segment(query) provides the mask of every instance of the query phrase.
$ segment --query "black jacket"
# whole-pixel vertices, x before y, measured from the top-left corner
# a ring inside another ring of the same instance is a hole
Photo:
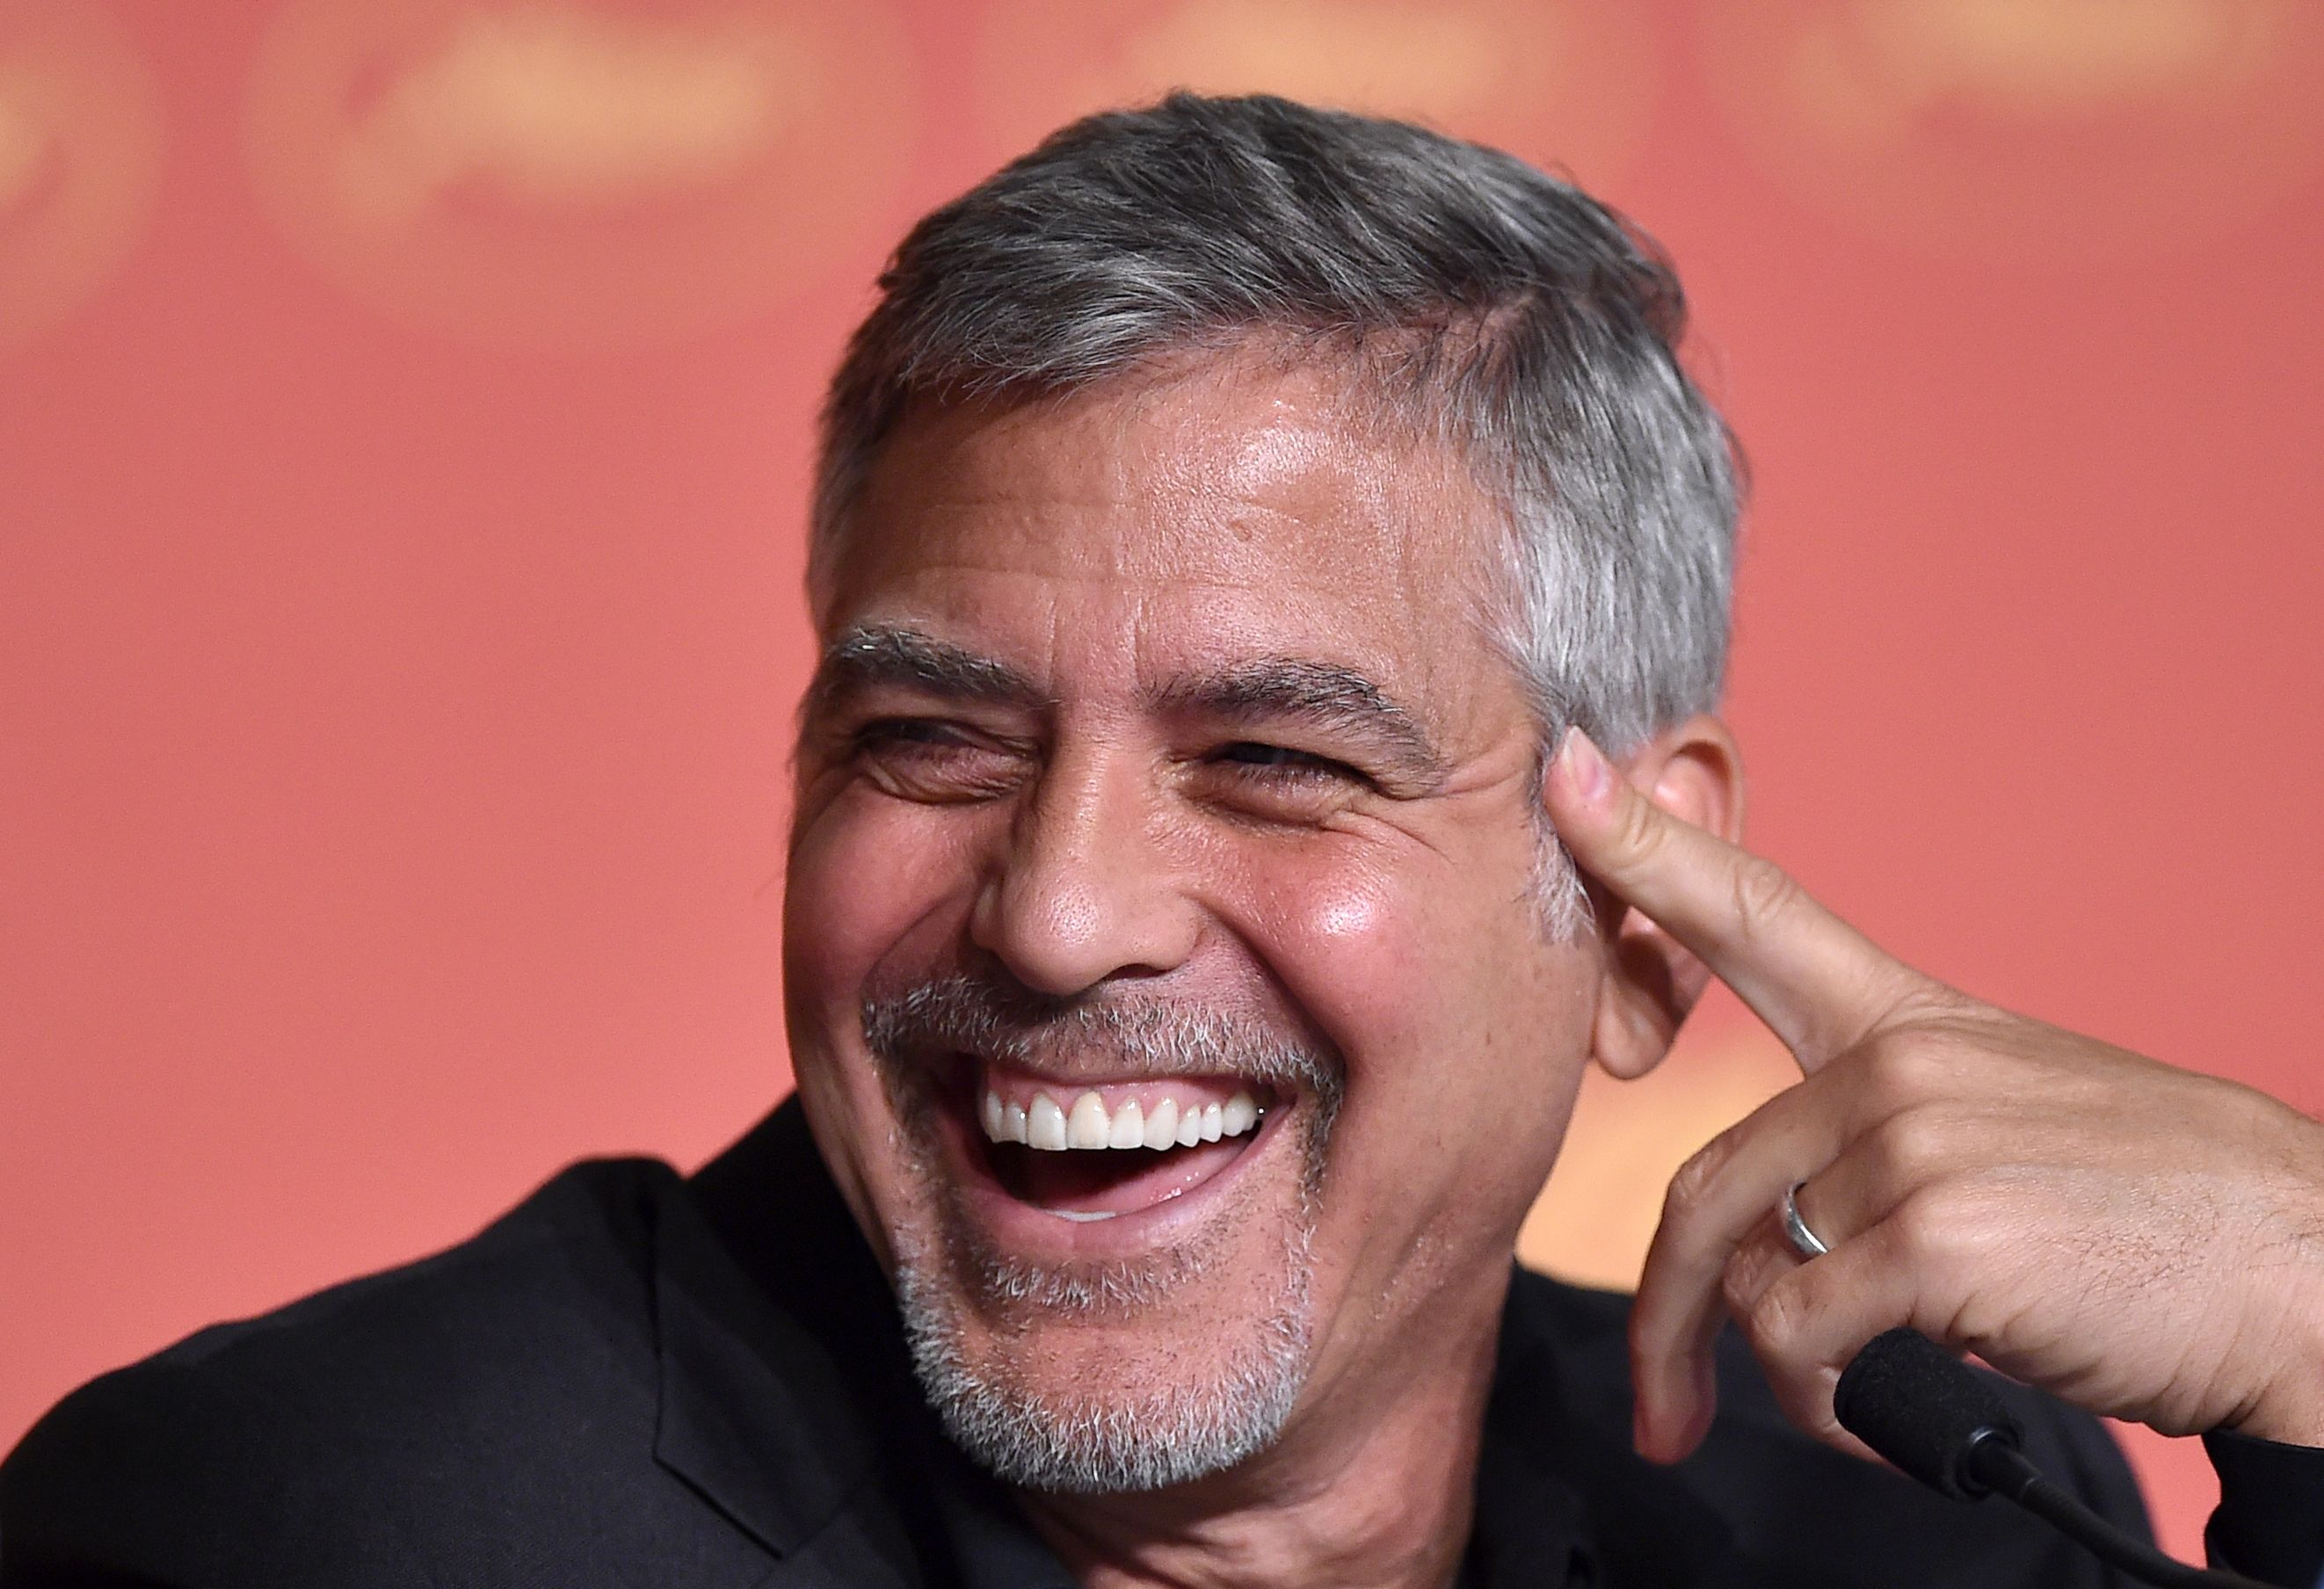
[[[0,1585],[912,1585],[1029,1589],[1068,1582],[1000,1491],[945,1442],[911,1382],[888,1290],[821,1165],[793,1103],[689,1181],[650,1160],[595,1162],[571,1168],[479,1236],[433,1259],[329,1290],[266,1318],[215,1327],[70,1395],[0,1465]],[[1729,1343],[1719,1423],[1701,1453],[1672,1470],[1630,1453],[1621,1297],[1578,1290],[1520,1271],[1508,1305],[1464,1584],[2030,1586],[2055,1589],[2113,1583],[2090,1560],[1998,1502],[1966,1508],[1800,1437],[1784,1424],[1748,1357]],[[2143,1528],[2138,1495],[2118,1453],[2095,1422],[2029,1393],[2013,1392],[2037,1459],[2107,1515]]]

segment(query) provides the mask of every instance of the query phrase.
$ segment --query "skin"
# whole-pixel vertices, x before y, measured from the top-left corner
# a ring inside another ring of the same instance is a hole
[[[2177,1431],[2229,1423],[2266,1437],[2324,1444],[2323,1129],[2261,1097],[1993,1010],[1895,963],[1740,849],[1740,768],[1723,727],[1692,718],[1609,766],[1576,735],[1544,773],[1520,692],[1472,622],[1491,510],[1450,459],[1359,422],[1326,381],[1258,360],[1224,359],[1043,404],[912,415],[872,470],[849,555],[818,614],[825,642],[866,627],[929,638],[1030,686],[1004,700],[915,683],[824,681],[804,718],[787,902],[787,1006],[801,1096],[821,1152],[877,1255],[937,1240],[942,1221],[862,1045],[863,997],[967,967],[1055,996],[1215,1007],[1328,1052],[1346,1079],[1315,1234],[1310,1377],[1278,1443],[1231,1472],[1175,1491],[1104,1497],[1021,1496],[1028,1515],[1086,1584],[1446,1584],[1467,1533],[1480,1422],[1515,1231],[1557,1152],[1584,1063],[1631,1077],[1651,1070],[1711,973],[1729,980],[1800,1055],[1803,1081],[1710,1145],[1674,1181],[1632,1327],[1640,1450],[1674,1461],[1698,1443],[1712,1412],[1706,1341],[1731,1313],[1802,1428],[1842,1447],[1829,1410],[1837,1367],[1879,1329],[1904,1321],[2087,1407]],[[1264,1307],[1296,1198],[1295,1156],[1254,1151],[1231,1218],[1203,1231],[1220,1261],[1154,1305],[1046,1323],[966,1309],[966,1354],[1058,1393],[1181,1373]],[[1357,673],[1393,703],[1424,750],[1378,724],[1227,706],[1187,685],[1286,658]],[[1550,943],[1528,891],[1542,805],[1591,880],[1596,932]],[[1803,1263],[1784,1245],[1769,1210],[1790,1183],[1831,1254]]]
[[[1344,414],[1336,380],[1234,359],[1038,405],[915,414],[886,447],[864,493],[851,551],[821,616],[825,640],[867,629],[909,632],[997,665],[1032,687],[1021,701],[912,682],[825,680],[804,722],[787,901],[787,995],[795,1062],[810,1125],[859,1223],[883,1262],[936,1239],[942,1222],[866,1056],[857,1012],[865,995],[963,968],[999,971],[1042,994],[1212,1006],[1325,1047],[1346,1077],[1314,1243],[1311,1375],[1278,1443],[1229,1474],[1169,1492],[1090,1498],[1024,1496],[1033,1521],[1088,1584],[1445,1584],[1465,1540],[1481,1414],[1515,1232],[1553,1162],[1599,1027],[1611,960],[1597,938],[1551,944],[1526,885],[1538,853],[1539,734],[1511,675],[1471,622],[1486,501],[1452,460]],[[966,1354],[1055,1392],[1181,1372],[1265,1306],[1296,1200],[1296,1157],[1278,1151],[1243,1176],[1236,1213],[1203,1236],[1227,1257],[1156,1304],[1092,1318],[1026,1320],[967,1305]],[[1202,703],[1200,682],[1280,659],[1353,671],[1395,705],[1409,741],[1378,725]],[[1648,749],[1640,776],[1694,819],[1730,826],[1740,785],[1725,730],[1703,719]],[[1626,1018],[1612,1024],[1610,1064],[1635,1072],[1668,1035]]]
[[[1572,736],[1546,780],[1547,804],[1567,845],[1596,878],[1716,970],[1794,1051],[1804,1079],[1706,1146],[1673,1180],[1630,1327],[1641,1451],[1671,1462],[1699,1444],[1714,1413],[1708,1343],[1724,1317],[1738,1322],[1795,1423],[1838,1447],[1861,1449],[1831,1419],[1838,1372],[1877,1332],[1905,1324],[2089,1410],[2182,1434],[2226,1427],[2291,1445],[2324,1446],[2324,1127],[2250,1088],[2181,1070],[1992,1007],[1899,963],[1812,900],[1779,869],[1644,800],[1584,738]],[[1803,1261],[1783,1237],[1771,1209],[1795,1180],[1802,1217],[1831,1251]]]

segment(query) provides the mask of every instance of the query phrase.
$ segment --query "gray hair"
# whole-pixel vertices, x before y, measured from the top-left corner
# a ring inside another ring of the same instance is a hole
[[[1722,684],[1741,465],[1729,431],[1675,357],[1686,315],[1678,279],[1655,243],[1603,205],[1509,155],[1401,123],[1309,107],[1271,96],[1215,98],[1177,94],[1149,108],[1098,115],[1072,124],[912,229],[881,279],[879,302],[852,339],[825,407],[808,582],[819,602],[830,590],[850,511],[880,445],[913,401],[1008,400],[1072,391],[1168,356],[1269,335],[1349,357],[1410,422],[1462,449],[1479,482],[1506,509],[1511,534],[1498,610],[1480,616],[1526,690],[1549,745],[1572,723],[1618,751],[1716,702]]]

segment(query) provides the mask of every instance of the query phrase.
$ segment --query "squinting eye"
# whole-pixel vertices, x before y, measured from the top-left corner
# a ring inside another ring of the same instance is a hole
[[[1331,758],[1285,747],[1256,742],[1234,742],[1216,752],[1218,758],[1240,767],[1278,771],[1304,777],[1355,777],[1354,770]]]
[[[925,803],[945,804],[985,799],[1007,793],[1019,785],[1032,762],[1026,747],[989,736],[967,726],[941,720],[917,718],[881,718],[862,724],[848,737],[852,762],[874,786],[899,798]]]
[[[901,744],[916,747],[945,747],[963,743],[961,736],[944,723],[917,719],[881,719],[866,724],[853,736],[857,747],[866,749]]]

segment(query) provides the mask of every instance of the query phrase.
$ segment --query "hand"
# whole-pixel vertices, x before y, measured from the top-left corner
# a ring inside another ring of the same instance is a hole
[[[1873,1335],[1904,1323],[2089,1410],[2183,1434],[2227,1425],[2276,1441],[2324,1446],[2324,1127],[2254,1089],[2163,1064],[1979,1003],[1901,964],[1812,900],[1779,868],[1662,812],[1577,732],[1569,735],[1545,785],[1552,819],[1582,869],[1705,962],[1795,1054],[1804,1078],[1711,1142],[1675,1176],[1644,1270],[1630,1330],[1640,1451],[1673,1462],[1699,1445],[1715,1410],[1710,1346],[1725,1314],[1737,1320],[1793,1421],[1830,1444],[1861,1450],[1833,1421],[1831,1399],[1840,1371]],[[1803,1180],[1797,1206],[1830,1253],[1803,1261],[1784,1238],[1774,1211],[1786,1188]]]

